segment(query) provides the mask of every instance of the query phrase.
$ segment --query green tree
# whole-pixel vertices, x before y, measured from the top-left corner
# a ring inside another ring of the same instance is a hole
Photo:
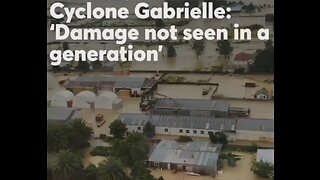
[[[174,47],[175,46],[170,45],[167,47],[167,57],[176,57],[177,53],[176,55],[176,51]]]
[[[198,60],[201,54],[202,55],[204,51],[205,47],[204,42],[203,40],[199,41],[195,41],[192,46],[192,48],[195,52],[197,56]]]
[[[128,178],[127,174],[126,173],[118,162],[111,159],[110,159],[106,162],[100,163],[99,166],[97,173],[97,180],[127,180]]]
[[[250,4],[244,7],[242,8],[244,8],[246,13],[250,13],[255,11],[256,8],[252,3],[251,1]]]
[[[127,133],[126,138],[124,139],[115,139],[115,140],[111,142],[111,145],[110,152],[112,156],[120,160],[123,164],[127,166],[132,167],[134,163],[138,161],[142,161],[147,159],[147,155],[149,152],[149,147],[148,142],[144,135],[140,133]]]
[[[274,43],[270,40],[266,42],[265,43],[265,49],[261,50],[257,50],[255,59],[254,63],[250,66],[249,67],[250,72],[256,72],[261,73],[261,72],[265,73],[269,72],[273,73],[274,71],[274,47],[272,44]]]
[[[185,136],[187,135],[183,136],[179,136],[176,140],[178,142],[189,142],[193,141],[191,137],[189,136]]]
[[[48,127],[47,132],[47,147],[48,151],[58,151],[62,149],[67,149],[76,150],[81,149],[90,145],[88,141],[91,137],[93,132],[92,128],[88,127],[82,119],[76,119],[72,121],[67,125],[50,124]]]
[[[101,68],[102,66],[102,65],[101,61],[97,60],[98,61],[93,61],[92,63],[93,69],[97,70]],[[127,55],[127,54],[126,53],[126,55]]]
[[[68,150],[61,150],[57,155],[57,161],[53,166],[53,173],[54,179],[59,180],[76,180],[80,179],[79,175],[81,174],[81,171],[83,167],[82,164],[81,157],[72,152]]]
[[[58,151],[62,149],[68,149],[69,145],[68,128],[65,126],[53,124],[51,125],[49,125],[47,131],[47,147],[48,151]]]
[[[68,50],[69,50],[69,43],[67,42],[62,42],[61,47],[63,51]]]
[[[81,136],[87,140],[91,138],[93,134],[93,129],[91,127],[87,126],[87,125],[83,119],[79,118],[75,119],[70,122],[70,126],[73,132],[77,135]]]
[[[77,69],[80,71],[85,72],[89,71],[89,63],[87,61],[83,61],[81,59],[78,63]]]
[[[92,128],[87,126],[84,120],[80,118],[79,118],[71,121],[69,125],[70,129],[68,135],[70,144],[69,145],[70,149],[75,150],[81,149],[89,146],[90,145],[88,141],[92,136],[93,132],[93,130]]]
[[[211,142],[214,143],[224,144],[228,144],[228,142],[227,135],[225,133],[221,132],[217,132],[213,133],[214,132],[209,132],[209,137]]]
[[[110,132],[110,134],[112,134],[114,138],[118,138],[122,139],[125,134],[127,130],[126,125],[119,120],[117,120],[113,121],[109,126]]]
[[[89,166],[84,169],[84,179],[87,180],[97,180],[97,169],[95,165],[91,164]]]
[[[274,173],[274,168],[273,164],[266,162],[261,161],[259,162],[253,162],[251,167],[251,171],[253,171],[253,173],[260,177],[265,178],[273,179]]]
[[[131,169],[131,174],[132,180],[155,180],[154,176],[152,174],[151,176],[151,171],[149,170],[144,162],[138,161],[137,162],[136,161]]]
[[[224,56],[225,60],[229,59],[230,55],[233,50],[233,47],[231,47],[231,43],[227,40],[220,40],[218,41],[217,42],[217,46],[218,46],[216,50],[217,52],[218,50],[219,54]]]
[[[155,126],[153,125],[149,122],[147,122],[143,128],[143,133],[147,136],[145,137],[152,138],[155,134]]]

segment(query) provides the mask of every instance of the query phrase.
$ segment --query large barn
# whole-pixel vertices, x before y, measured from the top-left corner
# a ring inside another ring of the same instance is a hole
[[[274,121],[270,119],[263,119],[241,118],[226,118],[204,117],[194,116],[160,115],[155,115],[157,114],[150,115],[134,113],[123,113],[118,116],[118,119],[125,123],[127,127],[129,132],[142,132],[144,125],[148,122],[155,126],[155,134],[164,135],[173,135],[178,136],[185,135],[193,137],[208,137],[209,132],[225,132],[229,137],[229,141],[238,140],[261,141],[267,141],[272,142],[274,139]]]

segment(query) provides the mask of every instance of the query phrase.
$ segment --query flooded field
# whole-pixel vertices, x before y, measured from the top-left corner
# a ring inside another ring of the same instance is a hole
[[[224,100],[230,103],[232,107],[243,107],[252,109],[250,117],[255,118],[263,118],[274,119],[274,101],[269,101],[247,100],[242,98],[245,97],[251,100],[255,92],[263,87],[271,91],[273,90],[273,84],[266,83],[265,80],[274,78],[273,75],[245,75],[233,76],[223,75],[197,74],[169,74],[171,75],[182,76],[186,78],[186,81],[190,81],[195,82],[199,80],[206,80],[211,78],[210,83],[219,83],[219,87],[216,95],[220,97],[219,99]],[[112,121],[122,112],[131,113],[137,113],[141,112],[139,108],[140,98],[124,98],[123,108],[116,110],[107,110],[97,109],[95,110],[83,109],[83,116],[92,126],[96,127],[95,122],[95,114],[103,114],[107,122],[101,127],[97,129],[97,134],[104,133],[108,130],[107,128]],[[157,92],[172,98],[201,99],[210,99],[213,90],[207,95],[203,96],[202,93],[203,88],[207,88],[209,86],[185,85],[158,84]],[[65,88],[58,85],[58,81],[64,79],[74,79],[78,76],[69,76],[57,75],[48,77],[48,83],[51,87],[47,92],[47,99],[49,100],[55,93]],[[130,76],[138,77],[152,77],[155,73],[131,73]],[[255,82],[259,87],[249,88],[244,87],[245,82]],[[105,75],[105,73],[89,73],[85,76],[92,76]]]

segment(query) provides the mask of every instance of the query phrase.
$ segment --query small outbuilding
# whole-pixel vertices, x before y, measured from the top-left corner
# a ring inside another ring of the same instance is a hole
[[[255,97],[254,95],[255,99],[260,99],[265,100],[269,99],[270,95],[268,90],[264,88],[263,88],[259,90],[258,90],[255,95]]]

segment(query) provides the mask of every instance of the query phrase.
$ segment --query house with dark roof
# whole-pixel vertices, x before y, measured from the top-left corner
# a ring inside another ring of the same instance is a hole
[[[217,173],[217,164],[222,145],[220,144],[213,144],[209,142],[205,141],[199,141],[193,142],[181,143],[171,140],[161,140],[151,152],[148,161],[149,166],[172,170],[184,171],[192,173],[196,173],[202,175],[206,175],[215,176]]]
[[[209,100],[203,99],[176,99],[164,98],[162,99],[158,99],[155,105],[153,110],[153,114],[168,115],[180,115],[189,116],[210,117],[228,117],[229,110],[230,108],[230,104],[224,101]]]
[[[234,60],[232,61],[233,67],[237,69],[241,68],[248,69],[248,65],[252,64],[254,62],[256,55],[255,53],[251,53],[241,52],[239,53],[234,56]]]

